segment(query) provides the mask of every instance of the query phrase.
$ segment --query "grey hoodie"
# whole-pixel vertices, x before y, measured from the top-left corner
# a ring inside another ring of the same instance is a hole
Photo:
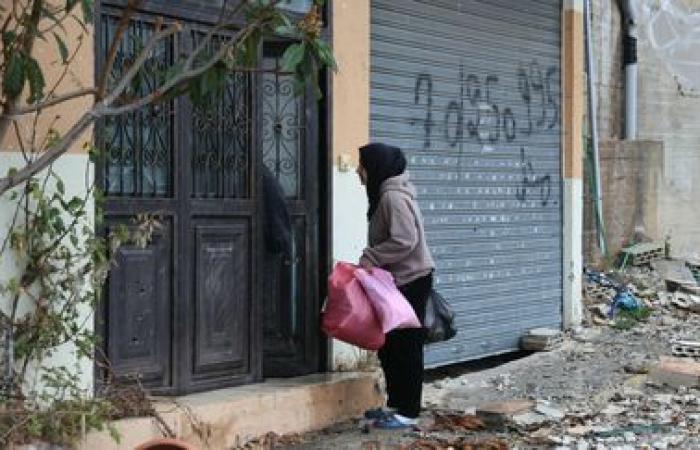
[[[387,179],[381,186],[379,204],[369,223],[368,247],[364,249],[362,259],[366,259],[374,266],[380,267],[392,273],[398,286],[402,286],[430,273],[434,269],[435,265],[426,243],[422,216],[416,201],[416,191],[408,177],[408,173]]]

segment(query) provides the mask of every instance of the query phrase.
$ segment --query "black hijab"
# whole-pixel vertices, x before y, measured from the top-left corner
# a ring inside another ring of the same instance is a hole
[[[372,216],[378,206],[380,198],[380,191],[381,185],[388,179],[403,174],[406,168],[407,162],[403,152],[397,147],[392,146],[380,143],[371,143],[360,148],[360,163],[367,173],[366,189],[369,205],[367,215],[368,221]]]

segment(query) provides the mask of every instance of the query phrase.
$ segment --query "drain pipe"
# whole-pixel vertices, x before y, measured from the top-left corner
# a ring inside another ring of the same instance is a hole
[[[638,36],[636,20],[632,3],[633,0],[618,0],[618,5],[621,12],[625,35],[623,40],[624,52],[625,82],[625,140],[635,140],[637,137],[637,93],[638,71],[637,40]]]
[[[627,141],[636,140],[638,135],[637,123],[638,73],[638,61],[637,46],[638,38],[637,19],[633,5],[633,0],[617,0],[624,32],[623,43],[624,54],[623,59],[625,74],[625,114],[624,118],[625,130],[624,136]],[[639,242],[647,239],[645,223],[645,202],[637,201],[634,216],[634,241]],[[642,177],[637,177],[637,192],[643,192],[642,183]]]
[[[593,179],[595,191],[594,194],[595,210],[597,222],[598,240],[598,245],[603,256],[607,256],[607,251],[604,232],[602,187],[600,173],[600,161],[598,139],[597,116],[597,92],[595,88],[596,84],[596,73],[593,56],[591,37],[591,0],[585,0],[584,7],[585,33],[586,63],[587,74],[588,120],[592,147],[593,159]]]

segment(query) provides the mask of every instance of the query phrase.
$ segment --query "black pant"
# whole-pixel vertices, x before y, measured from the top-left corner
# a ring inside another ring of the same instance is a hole
[[[389,332],[386,337],[385,345],[379,350],[378,354],[385,377],[388,400],[386,406],[396,409],[399,415],[411,418],[419,417],[421,406],[424,365],[424,353],[425,331],[422,327],[418,329],[400,329]],[[433,278],[431,273],[398,288],[407,299],[413,308],[421,323],[424,323],[427,300],[432,286]]]

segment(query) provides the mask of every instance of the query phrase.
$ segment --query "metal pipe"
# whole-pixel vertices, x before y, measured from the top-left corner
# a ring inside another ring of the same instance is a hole
[[[625,77],[625,139],[634,141],[637,137],[637,95],[638,73],[637,40],[638,36],[636,20],[632,6],[632,0],[619,0],[618,3],[621,11],[625,34],[624,39],[624,55]]]
[[[597,114],[596,72],[594,63],[591,38],[591,4],[590,0],[585,0],[584,6],[585,34],[586,64],[587,74],[588,120],[593,153],[593,174],[595,190],[595,196],[594,201],[598,227],[598,244],[602,254],[606,257],[607,253],[604,230],[602,185],[600,177],[600,161],[598,141]]]
[[[637,136],[637,90],[638,68],[636,63],[634,64],[628,64],[625,68],[625,140],[636,140]]]

